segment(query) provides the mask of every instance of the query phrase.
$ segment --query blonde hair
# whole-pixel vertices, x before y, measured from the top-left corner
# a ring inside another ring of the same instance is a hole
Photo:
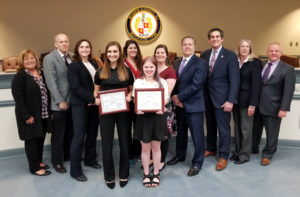
[[[38,58],[36,54],[33,50],[29,49],[26,49],[22,51],[21,52],[18,59],[19,64],[18,71],[21,70],[25,69],[24,68],[24,60],[25,56],[29,55],[30,53],[33,57],[34,55],[34,57],[36,61],[36,69],[38,70],[42,69],[40,67]]]
[[[240,47],[244,41],[245,42],[248,43],[250,48],[249,57],[248,61],[249,60],[250,61],[254,60],[252,59],[256,57],[255,56],[253,52],[252,44],[251,40],[247,39],[241,39],[237,48],[237,49],[236,53],[239,58],[241,57],[240,51]]]

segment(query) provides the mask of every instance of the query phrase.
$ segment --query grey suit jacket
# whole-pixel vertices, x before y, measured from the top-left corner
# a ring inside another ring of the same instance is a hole
[[[295,87],[296,78],[295,77],[294,68],[291,66],[281,61],[278,64],[278,65],[266,83],[262,85],[261,92],[259,108],[262,115],[270,116],[274,117],[278,117],[279,110],[289,111]]]
[[[43,69],[45,77],[46,83],[50,92],[51,102],[51,110],[58,111],[60,111],[59,104],[62,102],[67,102],[67,103],[69,107],[70,101],[71,90],[70,88],[67,77],[68,68],[65,64],[64,60],[56,49],[53,50],[53,51],[46,56],[45,57],[43,61]]]

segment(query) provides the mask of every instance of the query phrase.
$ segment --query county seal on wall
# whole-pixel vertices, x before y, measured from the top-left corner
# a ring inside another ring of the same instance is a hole
[[[129,36],[134,40],[141,43],[148,43],[153,41],[158,38],[161,32],[162,27],[160,18],[156,12],[151,8],[147,7],[139,7],[132,10],[127,19],[126,24],[126,30]]]

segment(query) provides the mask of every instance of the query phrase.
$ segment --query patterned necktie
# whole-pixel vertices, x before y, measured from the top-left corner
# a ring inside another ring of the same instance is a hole
[[[262,78],[264,84],[268,81],[268,77],[271,70],[272,62],[271,64],[269,61],[268,66],[265,71]]]
[[[209,75],[210,75],[213,69],[216,59],[216,55],[217,51],[215,50],[213,50],[213,54],[209,65]]]
[[[180,65],[178,72],[179,78],[181,75],[182,71],[184,68],[186,64],[187,59],[184,58]]]
[[[67,55],[64,55],[63,57],[66,65],[68,68],[69,64],[67,60]]]

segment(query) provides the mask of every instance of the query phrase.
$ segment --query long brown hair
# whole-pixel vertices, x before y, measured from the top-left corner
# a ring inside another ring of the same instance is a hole
[[[140,48],[137,42],[133,40],[127,40],[124,47],[123,46],[123,50],[124,58],[127,58],[128,56],[127,50],[128,50],[129,45],[134,44],[136,46],[137,50],[137,54],[135,58],[135,62],[138,69],[140,71],[142,70],[142,66],[143,62],[142,55],[140,49]]]
[[[145,58],[143,62],[142,71],[140,73],[140,78],[145,78],[145,74],[143,68],[145,64],[145,63],[149,62],[153,64],[154,65],[156,69],[154,74],[153,79],[159,84],[159,88],[162,88],[163,87],[161,83],[158,71],[158,67],[156,59],[152,56],[149,56]]]
[[[111,63],[108,58],[107,55],[109,47],[114,46],[115,46],[118,48],[119,52],[119,58],[117,61],[117,73],[120,80],[121,81],[125,81],[129,79],[129,74],[125,65],[124,66],[124,61],[122,52],[121,47],[119,43],[115,41],[111,41],[106,45],[104,61],[104,65],[103,66],[99,77],[101,78],[99,79],[107,79],[111,77]]]

